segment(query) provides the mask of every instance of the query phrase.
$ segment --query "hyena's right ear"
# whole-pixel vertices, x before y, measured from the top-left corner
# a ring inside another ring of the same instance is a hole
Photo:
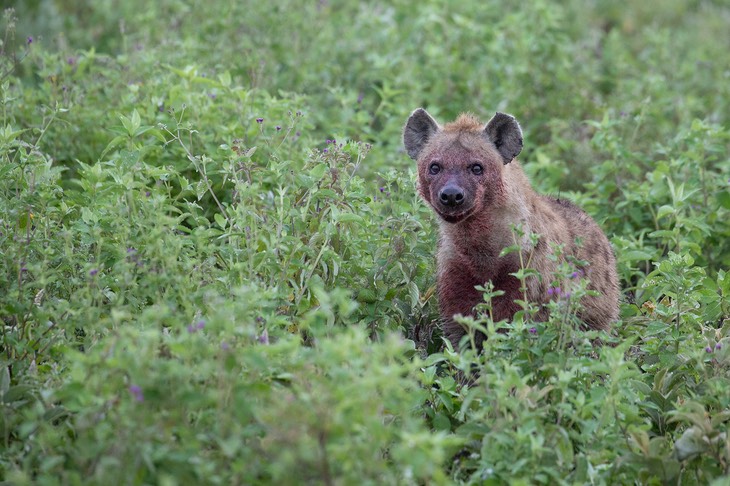
[[[403,138],[405,148],[408,154],[412,159],[417,160],[419,154],[429,140],[440,128],[437,122],[422,108],[418,108],[412,113],[407,122],[404,129]]]

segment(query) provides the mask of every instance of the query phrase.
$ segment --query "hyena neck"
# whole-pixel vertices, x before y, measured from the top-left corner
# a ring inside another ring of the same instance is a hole
[[[440,231],[439,258],[442,262],[452,261],[477,274],[483,274],[498,266],[502,249],[510,244],[511,234],[509,230],[498,217],[481,214],[455,224],[440,222]]]
[[[509,260],[516,258],[515,252],[508,257],[500,256],[505,248],[516,245],[527,251],[530,244],[530,234],[533,230],[533,216],[530,209],[533,205],[533,198],[538,197],[531,189],[525,191],[509,191],[507,201],[496,207],[486,208],[468,219],[455,224],[440,221],[440,258],[446,260],[456,260],[465,264],[473,270],[482,273],[494,268],[500,267]]]

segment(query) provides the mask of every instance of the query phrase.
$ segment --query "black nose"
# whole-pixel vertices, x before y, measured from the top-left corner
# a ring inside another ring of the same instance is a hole
[[[450,185],[443,188],[439,193],[439,198],[441,203],[446,206],[453,207],[460,205],[464,202],[464,193],[461,187]]]

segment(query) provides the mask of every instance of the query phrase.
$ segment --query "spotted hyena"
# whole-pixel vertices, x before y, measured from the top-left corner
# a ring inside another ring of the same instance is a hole
[[[474,288],[491,281],[495,289],[505,292],[491,301],[494,320],[511,319],[520,306],[514,300],[523,298],[518,279],[511,274],[520,269],[520,255],[541,276],[528,278],[526,293],[528,300],[539,305],[538,319],[546,319],[545,303],[550,299],[549,287],[559,262],[569,256],[588,263],[581,270],[590,282],[589,289],[596,290],[599,295],[583,297],[579,316],[590,328],[606,330],[618,317],[619,288],[614,255],[608,239],[596,223],[581,209],[568,201],[538,194],[534,191],[516,158],[523,148],[522,130],[513,116],[498,112],[486,125],[470,114],[462,114],[457,120],[442,127],[422,108],[412,113],[404,129],[404,142],[408,155],[418,163],[418,189],[421,196],[435,211],[439,221],[438,268],[438,297],[445,335],[455,347],[465,334],[464,328],[453,320],[454,314],[471,315],[475,305],[482,301],[482,294]],[[499,256],[503,249],[516,243],[513,227],[520,227],[523,235],[538,234],[537,241],[526,236],[517,239],[522,251]],[[558,258],[550,258],[557,244],[564,246]]]

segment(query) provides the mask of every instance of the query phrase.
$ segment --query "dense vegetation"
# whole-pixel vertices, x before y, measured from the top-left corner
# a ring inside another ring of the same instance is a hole
[[[7,484],[447,484],[457,482],[484,484],[723,484],[730,472],[730,60],[730,7],[721,0],[669,0],[657,3],[595,1],[475,2],[327,2],[122,1],[12,0],[0,26],[0,477]],[[531,321],[529,305],[511,322],[491,322],[486,289],[484,317],[463,324],[490,336],[482,353],[445,348],[439,336],[434,288],[435,219],[415,194],[414,165],[402,150],[400,130],[411,110],[420,105],[444,121],[467,109],[487,120],[496,109],[515,114],[526,132],[522,162],[537,189],[576,201],[603,226],[616,250],[623,292],[622,320],[610,335],[576,330],[575,303],[586,286],[578,277],[545,323]]]

